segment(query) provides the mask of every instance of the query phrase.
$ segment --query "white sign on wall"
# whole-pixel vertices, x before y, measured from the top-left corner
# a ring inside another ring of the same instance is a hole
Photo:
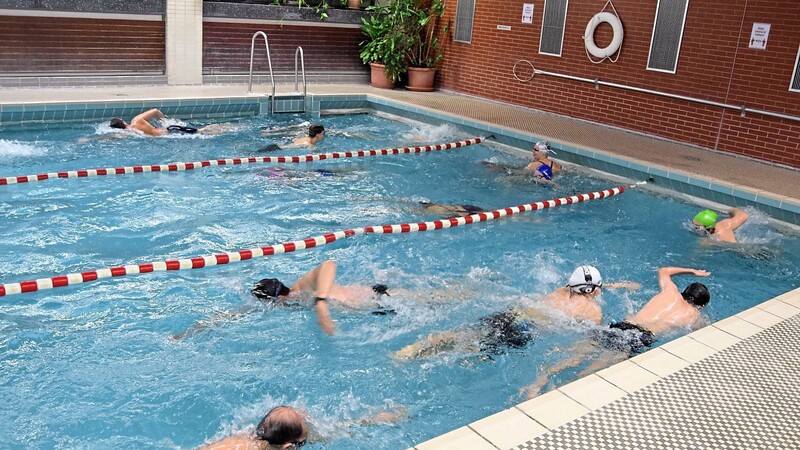
[[[763,23],[754,23],[753,26],[749,43],[749,49],[766,49],[767,42],[769,34],[771,24]]]
[[[522,23],[532,24],[533,20],[534,8],[534,4],[530,3],[523,4],[522,19]]]

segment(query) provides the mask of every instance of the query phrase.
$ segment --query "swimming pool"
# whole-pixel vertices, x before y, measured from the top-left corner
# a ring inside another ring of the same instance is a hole
[[[387,236],[363,236],[311,250],[201,270],[135,276],[4,298],[1,323],[4,419],[0,440],[18,448],[188,448],[251,426],[274,404],[287,403],[306,407],[330,442],[341,448],[404,448],[519,402],[518,389],[536,378],[537,370],[560,356],[551,350],[571,343],[581,330],[541,336],[525,348],[485,360],[462,354],[402,364],[390,362],[389,353],[430,333],[453,328],[562,286],[574,265],[589,263],[599,267],[607,281],[626,279],[643,283],[643,291],[632,293],[609,291],[604,294],[605,321],[618,320],[641,305],[656,290],[655,269],[662,265],[694,266],[711,270],[712,301],[705,313],[714,321],[796,287],[800,249],[795,238],[780,233],[758,211],[742,230],[743,245],[735,247],[702,246],[684,225],[698,208],[670,197],[631,190],[617,197],[448,230]],[[521,165],[523,161],[481,145],[432,154],[391,156],[286,167],[297,177],[259,176],[266,165],[208,168],[190,172],[51,181],[1,188],[0,207],[5,217],[0,282],[10,282],[126,264],[210,254],[294,240],[351,227],[437,219],[420,213],[416,202],[469,203],[491,209],[608,188],[616,184],[575,172],[564,175],[553,189],[488,171],[479,161],[487,159]],[[132,138],[76,144],[78,138],[105,131],[102,124],[43,127],[4,132],[0,139],[1,176],[71,169],[200,160],[249,154],[266,142],[258,129],[311,120],[304,116],[247,118],[234,122],[238,132],[216,137]],[[400,286],[420,294],[390,298],[397,316],[374,316],[365,311],[333,311],[340,333],[332,339],[320,333],[310,309],[265,308],[176,343],[168,338],[200,320],[255,301],[248,292],[252,283],[269,275],[291,280],[328,257],[338,261],[340,282]],[[319,152],[450,141],[471,137],[451,127],[427,127],[365,115],[322,118],[329,132]],[[341,428],[339,423],[391,406],[406,406],[410,417],[396,426]],[[450,291],[456,299],[440,302],[427,300],[430,291]],[[314,168],[330,169],[338,176],[326,177],[302,172]],[[284,145],[290,136],[269,138]],[[558,385],[576,375],[567,372]],[[677,278],[681,286],[693,278]]]

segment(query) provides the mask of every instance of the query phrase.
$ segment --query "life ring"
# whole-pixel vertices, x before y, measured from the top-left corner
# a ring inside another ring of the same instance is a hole
[[[585,32],[584,38],[586,50],[593,56],[597,58],[608,58],[619,50],[621,46],[623,38],[623,26],[618,16],[609,12],[600,12],[594,16],[587,25]],[[613,37],[611,43],[604,48],[599,48],[594,41],[594,33],[597,27],[603,22],[607,23],[613,28]]]

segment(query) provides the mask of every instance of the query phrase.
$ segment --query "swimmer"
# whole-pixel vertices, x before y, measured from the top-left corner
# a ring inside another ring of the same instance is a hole
[[[317,169],[309,171],[290,171],[279,168],[267,168],[257,173],[258,176],[262,176],[270,178],[278,178],[291,179],[317,177],[330,177],[337,176],[337,172],[325,169]]]
[[[324,440],[324,436],[319,436],[310,429],[309,420],[306,413],[296,408],[284,404],[271,409],[260,422],[252,433],[234,435],[216,442],[199,448],[198,450],[293,450],[300,448],[310,441]],[[356,420],[350,420],[337,424],[338,429],[360,426],[395,424],[407,417],[407,410],[402,407],[395,407],[390,410],[381,411],[374,414],[369,414]]]
[[[308,426],[305,416],[298,410],[290,406],[281,405],[270,410],[260,422],[253,433],[249,434],[234,435],[214,443],[202,447],[198,450],[230,450],[257,449],[261,450],[296,449],[306,444],[308,433]]]
[[[380,305],[381,296],[390,296],[387,286],[379,284],[373,286],[351,285],[340,285],[335,283],[336,263],[328,259],[302,276],[291,286],[286,285],[276,278],[262,279],[253,288],[251,293],[259,299],[278,306],[313,303],[318,323],[324,332],[330,335],[335,335],[335,326],[330,316],[329,303],[352,309],[364,309],[373,308],[374,315],[390,315],[395,312]],[[230,319],[255,310],[247,306],[235,311],[222,313],[207,321],[199,322],[183,333],[173,336],[173,339],[178,340],[204,329],[222,320]]]
[[[626,282],[604,283],[598,270],[592,266],[584,265],[575,269],[570,277],[566,286],[559,288],[543,297],[533,307],[518,307],[482,318],[478,326],[470,326],[462,330],[448,331],[428,336],[425,340],[406,346],[394,354],[395,359],[405,360],[430,357],[444,352],[497,353],[504,347],[519,348],[527,344],[541,329],[550,327],[556,322],[565,318],[572,321],[599,324],[602,318],[602,309],[599,302],[599,296],[603,288],[621,288],[632,290],[640,288],[638,283]]]
[[[482,208],[474,205],[466,204],[442,204],[424,201],[418,203],[422,205],[425,212],[445,217],[466,216],[487,211]]]
[[[683,274],[690,274],[701,277],[711,276],[709,272],[697,269],[673,267],[663,267],[658,270],[658,279],[660,291],[654,296],[635,314],[628,317],[622,321],[610,324],[607,328],[596,329],[591,334],[591,339],[580,341],[568,351],[570,356],[550,367],[531,385],[523,389],[530,398],[536,395],[552,376],[564,370],[579,365],[593,353],[602,353],[595,356],[591,365],[581,373],[582,377],[650,348],[658,336],[681,329],[697,329],[703,322],[701,311],[710,301],[709,289],[701,283],[691,283],[681,292],[672,280],[672,276]]]
[[[111,119],[109,126],[112,128],[126,130],[134,130],[152,137],[162,136],[175,133],[188,134],[193,134],[197,133],[204,134],[219,134],[227,130],[221,124],[212,124],[202,128],[196,128],[178,125],[171,125],[167,127],[154,127],[150,121],[156,119],[164,119],[165,115],[157,108],[153,108],[136,116],[128,123],[118,117]]]
[[[547,182],[551,181],[554,175],[560,172],[562,168],[560,165],[549,159],[548,155],[551,154],[555,155],[556,154],[552,149],[547,141],[539,141],[534,146],[532,150],[534,158],[534,161],[526,166],[526,170],[533,172],[534,176],[537,178]]]
[[[695,229],[702,232],[707,235],[716,240],[722,242],[737,243],[734,231],[741,226],[748,220],[749,216],[745,211],[737,208],[731,208],[728,212],[731,217],[717,222],[717,213],[709,209],[704,210],[698,213],[692,220],[692,224]]]
[[[317,124],[309,126],[308,132],[308,136],[302,137],[295,140],[289,147],[313,146],[320,142],[324,139],[325,135],[325,130],[324,126]]]

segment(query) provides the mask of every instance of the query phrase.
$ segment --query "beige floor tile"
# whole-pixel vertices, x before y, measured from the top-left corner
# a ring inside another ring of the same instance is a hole
[[[740,341],[740,339],[712,325],[713,326],[708,326],[689,334],[690,337],[700,342],[717,350],[722,350]]]
[[[738,314],[735,316],[762,328],[767,328],[780,322],[782,318],[757,307],[753,307]]]
[[[678,357],[660,348],[656,348],[634,357],[629,360],[633,363],[638,365],[662,378],[667,376],[687,366],[689,362]]]
[[[420,444],[415,445],[416,450],[496,450],[496,448],[482,437],[468,427],[462,427]]]
[[[714,323],[714,326],[741,339],[747,338],[763,330],[764,329],[760,327],[735,316],[732,316]]]
[[[785,319],[800,313],[800,306],[794,306],[788,302],[777,299],[774,299],[757,306],[761,309]],[[787,296],[786,298],[792,300],[793,296]]]
[[[791,291],[783,294],[777,297],[777,299],[795,307],[800,308],[800,288]]]
[[[661,346],[660,348],[678,357],[691,363],[697,362],[717,352],[717,350],[687,336],[683,336]]]
[[[596,375],[590,375],[561,387],[558,390],[562,392],[574,400],[592,410],[595,410],[624,396],[626,392],[604,379]]]
[[[549,429],[553,429],[579,417],[590,411],[589,409],[570,398],[561,392],[556,390],[547,393],[516,406],[528,416],[529,416]]]
[[[596,375],[604,379],[628,393],[632,393],[659,380],[660,377],[629,361],[623,361],[610,367],[597,372]]]
[[[520,411],[519,409],[513,408],[498,413],[480,420],[469,425],[469,427],[499,448],[504,449],[510,448],[531,439],[548,431],[548,429]]]

